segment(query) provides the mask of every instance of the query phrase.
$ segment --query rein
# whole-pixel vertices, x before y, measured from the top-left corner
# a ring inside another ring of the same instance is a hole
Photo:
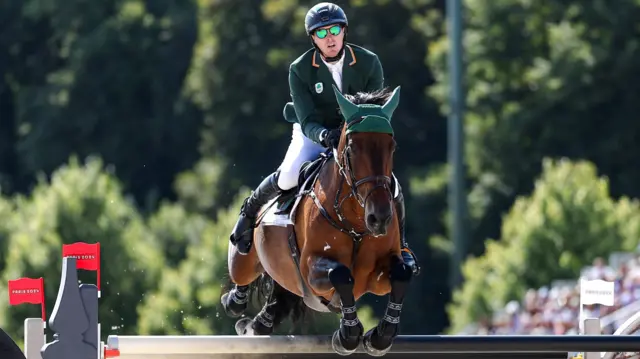
[[[359,243],[364,236],[371,234],[367,229],[361,232],[356,231],[354,226],[347,219],[342,210],[342,206],[346,200],[352,197],[356,199],[361,208],[365,207],[366,201],[371,194],[378,188],[383,188],[387,193],[391,201],[393,197],[391,190],[392,179],[388,176],[384,175],[375,175],[367,176],[361,179],[356,179],[351,162],[351,146],[346,144],[341,153],[340,159],[337,155],[335,160],[340,176],[340,183],[337,190],[334,201],[333,208],[341,224],[336,223],[323,206],[318,199],[314,191],[315,183],[310,188],[308,194],[313,200],[320,212],[331,225],[338,230],[348,235],[353,239],[355,243]],[[358,192],[359,186],[373,181],[374,185],[363,197]],[[340,199],[345,181],[349,187],[350,193],[341,200]],[[361,117],[360,119],[350,122],[346,129],[361,122],[365,117]]]

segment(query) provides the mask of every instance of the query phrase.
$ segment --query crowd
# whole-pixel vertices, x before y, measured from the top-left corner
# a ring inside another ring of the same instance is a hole
[[[552,335],[579,334],[579,281],[571,283],[560,283],[552,286],[528,290],[522,302],[512,301],[502,311],[495,313],[493,317],[478,323],[473,330],[476,334],[489,334]],[[632,256],[613,265],[608,265],[602,257],[594,260],[593,265],[585,269],[582,274],[588,280],[600,279],[611,282],[615,282],[615,305],[610,307],[601,305],[585,305],[583,310],[586,317],[601,318],[616,311],[621,308],[640,300],[640,256]],[[604,329],[605,333],[611,334],[628,316],[615,320]]]

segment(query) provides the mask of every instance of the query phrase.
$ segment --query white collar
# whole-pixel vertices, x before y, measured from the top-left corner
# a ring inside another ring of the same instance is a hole
[[[326,64],[328,68],[341,68],[344,62],[345,56],[346,51],[343,51],[343,53],[340,59],[337,61],[333,63],[329,63],[321,56],[322,61]]]

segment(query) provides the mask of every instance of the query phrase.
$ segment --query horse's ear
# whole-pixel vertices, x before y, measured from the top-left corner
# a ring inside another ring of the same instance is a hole
[[[393,113],[397,107],[399,103],[400,90],[400,86],[398,86],[394,89],[393,93],[387,102],[382,106],[382,110],[389,120],[391,120]]]
[[[331,84],[338,103],[341,112],[343,117],[344,117],[345,121],[351,118],[354,114],[358,112],[359,110],[358,106],[354,104],[344,97],[334,84]]]

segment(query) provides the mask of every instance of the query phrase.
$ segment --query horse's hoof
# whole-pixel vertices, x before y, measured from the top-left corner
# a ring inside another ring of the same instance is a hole
[[[332,338],[332,346],[334,351],[338,354],[342,356],[346,356],[351,354],[355,352],[356,350],[357,349],[349,350],[345,349],[342,344],[340,340],[340,337],[339,330],[336,330],[333,335]]]
[[[265,312],[261,312],[255,317],[253,319],[252,327],[253,331],[253,335],[261,336],[264,335],[271,335],[273,331],[274,323],[270,320],[273,320],[273,316],[271,316]]]
[[[227,316],[233,318],[237,318],[241,316],[247,308],[247,303],[239,304],[234,301],[230,300],[229,295],[230,297],[230,292],[226,292],[221,298],[221,303],[225,312]]]
[[[379,349],[374,347],[372,342],[372,338],[376,333],[376,326],[368,331],[365,335],[363,339],[363,347],[366,353],[372,356],[377,356],[375,357],[383,356],[388,353],[391,348],[392,344],[391,342],[386,348]],[[381,339],[383,338],[378,338]]]
[[[253,336],[254,334],[253,325],[253,320],[250,318],[246,317],[241,319],[236,322],[235,327],[235,328],[237,335],[242,336]]]

